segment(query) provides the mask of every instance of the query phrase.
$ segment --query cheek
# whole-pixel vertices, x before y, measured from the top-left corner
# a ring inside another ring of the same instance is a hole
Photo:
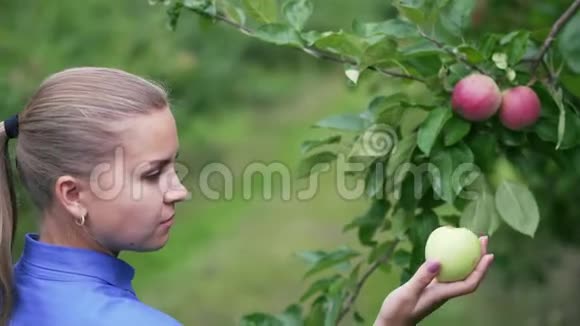
[[[152,223],[157,223],[160,218],[163,201],[162,193],[159,186],[156,182],[151,182],[137,177],[129,186],[125,188],[121,197],[118,203],[119,213],[123,216],[126,223],[141,224],[146,227]]]
[[[138,247],[154,235],[161,217],[163,202],[162,193],[158,184],[144,180],[135,179],[131,182],[126,182],[115,198],[103,200],[97,197],[91,206],[91,230],[98,239],[112,247],[124,249],[125,248]]]

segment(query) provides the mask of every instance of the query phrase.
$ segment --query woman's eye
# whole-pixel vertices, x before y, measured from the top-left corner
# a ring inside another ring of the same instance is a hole
[[[161,171],[159,170],[155,172],[155,173],[147,175],[145,178],[149,180],[154,180],[158,179],[161,174]]]

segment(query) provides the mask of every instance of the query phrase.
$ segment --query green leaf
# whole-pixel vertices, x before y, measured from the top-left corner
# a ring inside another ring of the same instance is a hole
[[[319,251],[311,252],[304,252],[297,254],[302,257],[313,260],[314,262],[313,266],[307,271],[304,277],[308,277],[314,274],[322,271],[347,261],[351,259],[360,255],[359,253],[351,249],[347,248],[341,248],[335,251],[327,253]]]
[[[300,163],[297,170],[297,178],[304,178],[327,167],[332,161],[336,160],[337,154],[328,151],[324,151],[312,155],[303,159]]]
[[[325,311],[324,307],[325,301],[325,296],[320,296],[312,303],[310,312],[306,318],[305,322],[305,326],[319,326],[324,324]]]
[[[363,54],[363,45],[360,39],[354,35],[346,33],[343,30],[338,32],[328,32],[322,33],[320,37],[313,43],[317,48],[328,51],[359,61]]]
[[[414,133],[409,136],[404,138],[400,141],[396,145],[391,155],[387,164],[386,173],[387,178],[391,178],[396,175],[402,164],[408,163],[412,156],[412,154],[417,145],[417,135]]]
[[[416,132],[417,128],[423,123],[429,114],[429,112],[422,109],[415,108],[409,107],[404,110],[403,116],[400,122],[400,127],[402,138],[412,134]]]
[[[289,45],[298,47],[302,47],[302,41],[298,33],[291,27],[284,24],[274,23],[260,26],[255,32],[254,36],[264,41],[275,44],[280,45]]]
[[[444,51],[429,41],[424,39],[419,39],[419,40],[412,42],[401,47],[400,50],[401,55],[406,58],[413,57],[438,56],[444,53]]]
[[[443,27],[450,33],[456,36],[460,36],[465,28],[468,27],[471,21],[471,14],[476,4],[476,0],[455,0],[451,1],[448,1],[445,6],[441,8],[440,15],[440,21]]]
[[[476,199],[472,201],[467,205],[462,213],[460,221],[460,226],[469,229],[477,234],[485,234],[491,236],[499,227],[501,222],[495,206],[494,197],[487,186],[478,195]]]
[[[367,121],[358,115],[354,114],[341,114],[339,115],[331,116],[324,119],[318,122],[314,126],[316,127],[333,129],[345,131],[351,131],[358,132],[362,131],[367,127],[368,123]]]
[[[456,167],[459,165],[466,163],[473,163],[474,161],[474,155],[470,147],[468,146],[463,142],[461,142],[449,148],[452,154],[454,162],[456,163],[455,166]]]
[[[453,171],[453,158],[450,151],[443,150],[438,152],[433,156],[432,156],[430,161],[435,165],[436,170],[431,170],[430,175],[432,179],[432,185],[435,192],[441,198],[450,203],[454,202],[455,194],[452,188],[451,179]]]
[[[302,317],[302,307],[297,304],[292,304],[287,307],[283,312],[276,317],[281,321],[284,326],[303,326],[304,324]]]
[[[254,313],[243,316],[241,321],[241,325],[246,326],[303,326],[304,324],[302,318],[302,307],[297,304],[293,304],[286,307],[282,313],[275,316],[273,315],[262,313]]]
[[[580,139],[577,135],[580,128],[580,118],[574,112],[567,110],[566,115],[564,133],[563,139],[559,148],[560,150],[572,148],[580,144]],[[537,134],[539,138],[545,141],[556,143],[558,142],[559,135],[558,134],[560,129],[558,126],[561,119],[541,118],[533,127],[533,129]]]
[[[371,198],[381,199],[384,198],[384,193],[383,188],[385,180],[385,166],[384,162],[380,161],[371,165],[365,181],[365,188],[367,196]]]
[[[382,225],[389,207],[389,203],[385,200],[377,199],[372,202],[371,206],[364,215],[356,218],[350,223],[343,228],[343,231],[347,231],[357,227],[359,228],[358,232],[359,240],[364,246],[373,246],[377,243],[373,239],[374,235],[379,227]]]
[[[362,265],[362,261],[356,264],[356,265],[351,271],[345,284],[346,286],[351,288],[356,287],[357,282],[358,284],[360,271]]]
[[[580,74],[576,74],[572,72],[567,69],[565,69],[562,73],[560,77],[560,80],[564,86],[570,93],[579,98],[580,98]]]
[[[253,313],[248,315],[243,316],[241,322],[241,326],[284,326],[284,324],[276,317],[272,315],[263,313]]]
[[[407,213],[404,209],[397,209],[393,215],[391,219],[392,223],[392,231],[393,235],[400,238],[405,237],[413,222],[415,216],[409,217]]]
[[[515,31],[506,35],[500,39],[499,43],[502,47],[502,52],[506,53],[508,57],[508,61],[509,65],[514,65],[519,62],[523,57],[528,47],[528,41],[530,37],[530,33],[527,31]]]
[[[411,254],[409,251],[402,249],[398,249],[393,255],[393,263],[402,268],[408,267],[410,263],[411,259]]]
[[[460,217],[461,216],[455,215],[441,215],[439,216],[443,223],[444,224],[450,225],[455,227],[459,227]]]
[[[183,3],[184,7],[204,12],[208,12],[212,10],[211,7],[214,7],[214,1],[210,0],[186,0],[184,1],[177,1]]]
[[[485,58],[482,53],[481,53],[475,48],[471,46],[466,44],[463,44],[457,47],[457,51],[463,54],[469,62],[476,64],[478,64],[486,60],[485,59]]]
[[[340,142],[341,140],[341,136],[339,135],[333,135],[335,136],[330,136],[321,140],[310,140],[304,141],[301,145],[301,152],[303,155],[315,149],[325,145],[335,144]]]
[[[357,311],[354,311],[353,317],[356,323],[361,324],[365,324],[365,320],[363,316]]]
[[[220,6],[223,10],[225,14],[226,18],[227,17],[234,22],[240,25],[244,26],[246,21],[246,17],[244,11],[240,8],[237,7],[232,4],[227,0],[223,0],[221,1],[220,2]]]
[[[504,181],[512,181],[516,183],[522,183],[524,179],[521,172],[514,163],[509,160],[509,158],[504,155],[501,155],[496,158],[495,163],[495,168],[492,174],[489,174],[488,177],[491,184],[497,187]]]
[[[393,40],[389,38],[383,38],[378,42],[367,47],[364,51],[362,58],[362,66],[370,66],[390,62],[396,54],[397,50],[397,43]]]
[[[276,22],[278,18],[277,0],[242,0],[242,3],[248,14],[258,22],[265,24],[270,24]]]
[[[166,10],[169,21],[168,23],[170,30],[175,31],[176,30],[180,15],[184,5],[182,0],[180,1],[176,1]]]
[[[415,173],[417,172],[410,170],[413,172],[407,174],[404,178],[401,187],[401,192],[399,201],[400,207],[406,211],[409,216],[414,216],[417,206],[417,202],[421,199],[422,193],[418,193],[418,189],[415,189],[415,185],[417,182]],[[423,188],[424,191],[424,186],[420,182],[418,185]]]
[[[309,0],[286,0],[282,8],[284,15],[288,21],[295,29],[299,31],[303,29],[307,21],[312,14],[314,8],[313,3]]]
[[[327,309],[324,324],[324,326],[336,326],[338,317],[342,307],[343,296],[340,294],[328,297],[327,305]]]
[[[409,268],[411,274],[415,273],[418,268],[425,260],[425,246],[428,238],[432,231],[439,227],[438,219],[435,213],[430,210],[425,210],[422,214],[418,215],[413,223],[409,233],[409,237],[413,246]]]
[[[393,251],[396,244],[393,240],[389,240],[377,246],[373,249],[369,255],[367,262],[370,263],[374,262],[380,259],[386,255]]]
[[[401,106],[401,102],[409,99],[405,94],[401,93],[396,93],[388,96],[378,96],[374,98],[370,103],[367,110],[373,118],[373,122],[380,124],[386,124],[392,126],[396,126],[400,121],[402,117],[404,110]]]
[[[546,27],[541,27],[537,29],[533,30],[531,30],[531,32],[530,36],[532,40],[537,42],[541,44],[548,36],[551,30],[551,26],[544,26]]]
[[[307,31],[309,32],[305,32],[301,33],[301,36],[308,46],[312,46],[316,41],[322,37],[322,33],[317,31]]]
[[[309,288],[303,294],[300,299],[300,302],[303,302],[307,300],[315,294],[319,293],[320,292],[325,293],[328,289],[337,279],[341,278],[342,277],[338,274],[337,274],[330,277],[320,279],[311,284]]]
[[[469,132],[471,128],[471,124],[468,122],[454,115],[444,126],[444,143],[447,147],[455,144],[463,139]]]
[[[506,128],[502,128],[499,132],[500,139],[505,145],[514,147],[518,147],[524,145],[525,141],[526,141],[525,136],[526,135],[521,132],[520,132],[512,130]]]
[[[555,88],[551,86],[546,87],[542,85],[534,88],[541,100],[542,104],[542,114],[539,121],[531,129],[536,132],[541,139],[550,142],[556,143],[556,149],[566,149],[574,147],[580,144],[580,139],[578,136],[578,130],[580,130],[580,118],[575,110],[565,107],[563,95],[561,88]]]
[[[570,70],[576,73],[580,73],[580,42],[577,41],[580,39],[580,14],[576,14],[566,25],[560,34],[558,41],[559,48],[562,55]]]
[[[498,145],[497,138],[496,134],[492,132],[481,132],[469,137],[467,141],[474,154],[475,160],[482,171],[486,172],[486,173],[493,169],[495,161],[497,157],[497,149]]]
[[[473,153],[469,147],[463,143],[460,143],[456,145],[436,152],[431,158],[430,162],[433,163],[436,170],[430,170],[430,175],[432,179],[432,184],[434,192],[437,194],[448,203],[452,204],[461,190],[460,185],[458,182],[456,173],[461,172],[458,168],[463,164],[468,163],[473,163],[474,159]]]
[[[449,108],[445,107],[440,107],[430,112],[428,117],[423,123],[418,131],[418,135],[417,144],[421,151],[427,155],[429,155],[438,137],[441,130],[444,125],[452,116],[452,112]]]
[[[452,91],[455,84],[465,77],[471,74],[472,72],[471,68],[470,68],[465,65],[461,63],[458,63],[449,65],[448,70],[448,75],[445,79],[448,85],[444,85],[448,91]]]
[[[400,63],[405,66],[412,75],[420,77],[424,77],[427,86],[434,90],[441,88],[441,82],[438,76],[441,69],[442,63],[441,59],[444,57],[439,54],[433,54],[422,56],[406,55],[402,54],[403,58]]]
[[[401,16],[418,25],[420,25],[425,22],[426,18],[425,9],[425,1],[421,0],[400,0],[395,5],[399,12]]]
[[[493,54],[494,53],[495,53],[499,45],[499,41],[501,38],[501,36],[497,34],[487,34],[482,38],[479,49],[485,58],[491,58]]]
[[[511,227],[517,231],[533,238],[536,231],[540,220],[539,209],[535,199],[530,190],[524,185],[509,181],[505,181],[498,187],[495,198],[495,204],[498,211],[503,220]]]
[[[316,250],[318,251],[305,251],[296,253],[296,255],[307,263],[313,265],[319,261],[327,255],[327,253],[321,250]]]
[[[367,109],[370,114],[374,117],[374,122],[376,122],[377,117],[385,111],[390,109],[394,107],[401,106],[401,102],[408,101],[408,96],[403,93],[398,92],[387,96],[377,96],[373,98],[369,104]]]
[[[391,19],[380,22],[363,23],[357,20],[353,20],[353,32],[358,35],[365,38],[380,35],[400,39],[405,39],[419,36],[416,26],[408,22],[398,19]]]
[[[560,112],[558,122],[558,139],[556,149],[560,148],[564,139],[566,128],[566,111],[564,106],[563,99],[562,89],[560,88],[557,90],[549,86],[548,90],[553,99],[557,106]]]

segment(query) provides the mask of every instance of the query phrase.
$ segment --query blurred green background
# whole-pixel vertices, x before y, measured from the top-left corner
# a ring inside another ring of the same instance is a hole
[[[393,86],[389,80],[382,77],[356,89],[347,85],[340,65],[316,60],[297,51],[272,46],[247,38],[228,26],[202,23],[193,14],[184,14],[175,33],[168,30],[164,7],[150,6],[146,0],[105,1],[99,0],[18,1],[0,0],[0,111],[4,118],[22,109],[30,95],[43,79],[52,73],[74,66],[104,66],[120,68],[161,82],[170,90],[173,109],[177,119],[181,146],[180,162],[189,168],[185,182],[194,197],[178,206],[178,221],[172,231],[172,239],[162,251],[145,254],[123,253],[137,269],[135,287],[142,300],[172,315],[186,325],[235,325],[243,314],[255,311],[278,312],[298,298],[307,284],[301,279],[306,266],[293,254],[301,250],[333,249],[342,244],[357,246],[355,235],[342,232],[342,225],[366,210],[368,204],[365,200],[349,201],[339,198],[330,175],[322,177],[319,191],[313,199],[284,201],[275,193],[273,200],[264,199],[258,182],[253,185],[255,196],[248,200],[241,196],[241,170],[253,162],[281,162],[294,169],[300,159],[300,143],[306,139],[321,136],[309,125],[330,114],[340,112],[359,112],[366,104],[370,95],[389,91]],[[574,307],[580,298],[580,258],[576,246],[580,234],[570,235],[565,243],[548,234],[533,242],[511,233],[500,234],[494,248],[505,253],[477,294],[450,302],[421,325],[580,325],[580,311]],[[487,1],[478,25],[479,30],[507,31],[518,27],[539,28],[551,26],[568,1]],[[385,19],[395,13],[387,1],[315,0],[315,12],[309,26],[320,29],[349,29],[353,18],[369,21]],[[210,200],[202,196],[197,185],[200,168],[211,162],[225,163],[234,172],[236,184],[233,200]],[[388,273],[376,273],[364,288],[357,307],[371,322],[385,296],[399,284],[399,270]],[[546,209],[572,219],[577,205],[572,197],[579,178],[567,178],[569,184],[559,188],[562,200]],[[19,191],[19,205],[24,221],[19,231],[17,255],[25,232],[33,230],[36,215],[25,195]],[[518,277],[532,270],[537,277]],[[505,263],[517,255],[516,264]]]

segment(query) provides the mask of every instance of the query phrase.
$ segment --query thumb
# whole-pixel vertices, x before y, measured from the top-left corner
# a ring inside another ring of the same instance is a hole
[[[406,285],[410,291],[417,295],[421,293],[432,281],[436,277],[440,270],[441,266],[439,262],[433,261],[427,261],[421,266],[413,276],[407,283]]]

